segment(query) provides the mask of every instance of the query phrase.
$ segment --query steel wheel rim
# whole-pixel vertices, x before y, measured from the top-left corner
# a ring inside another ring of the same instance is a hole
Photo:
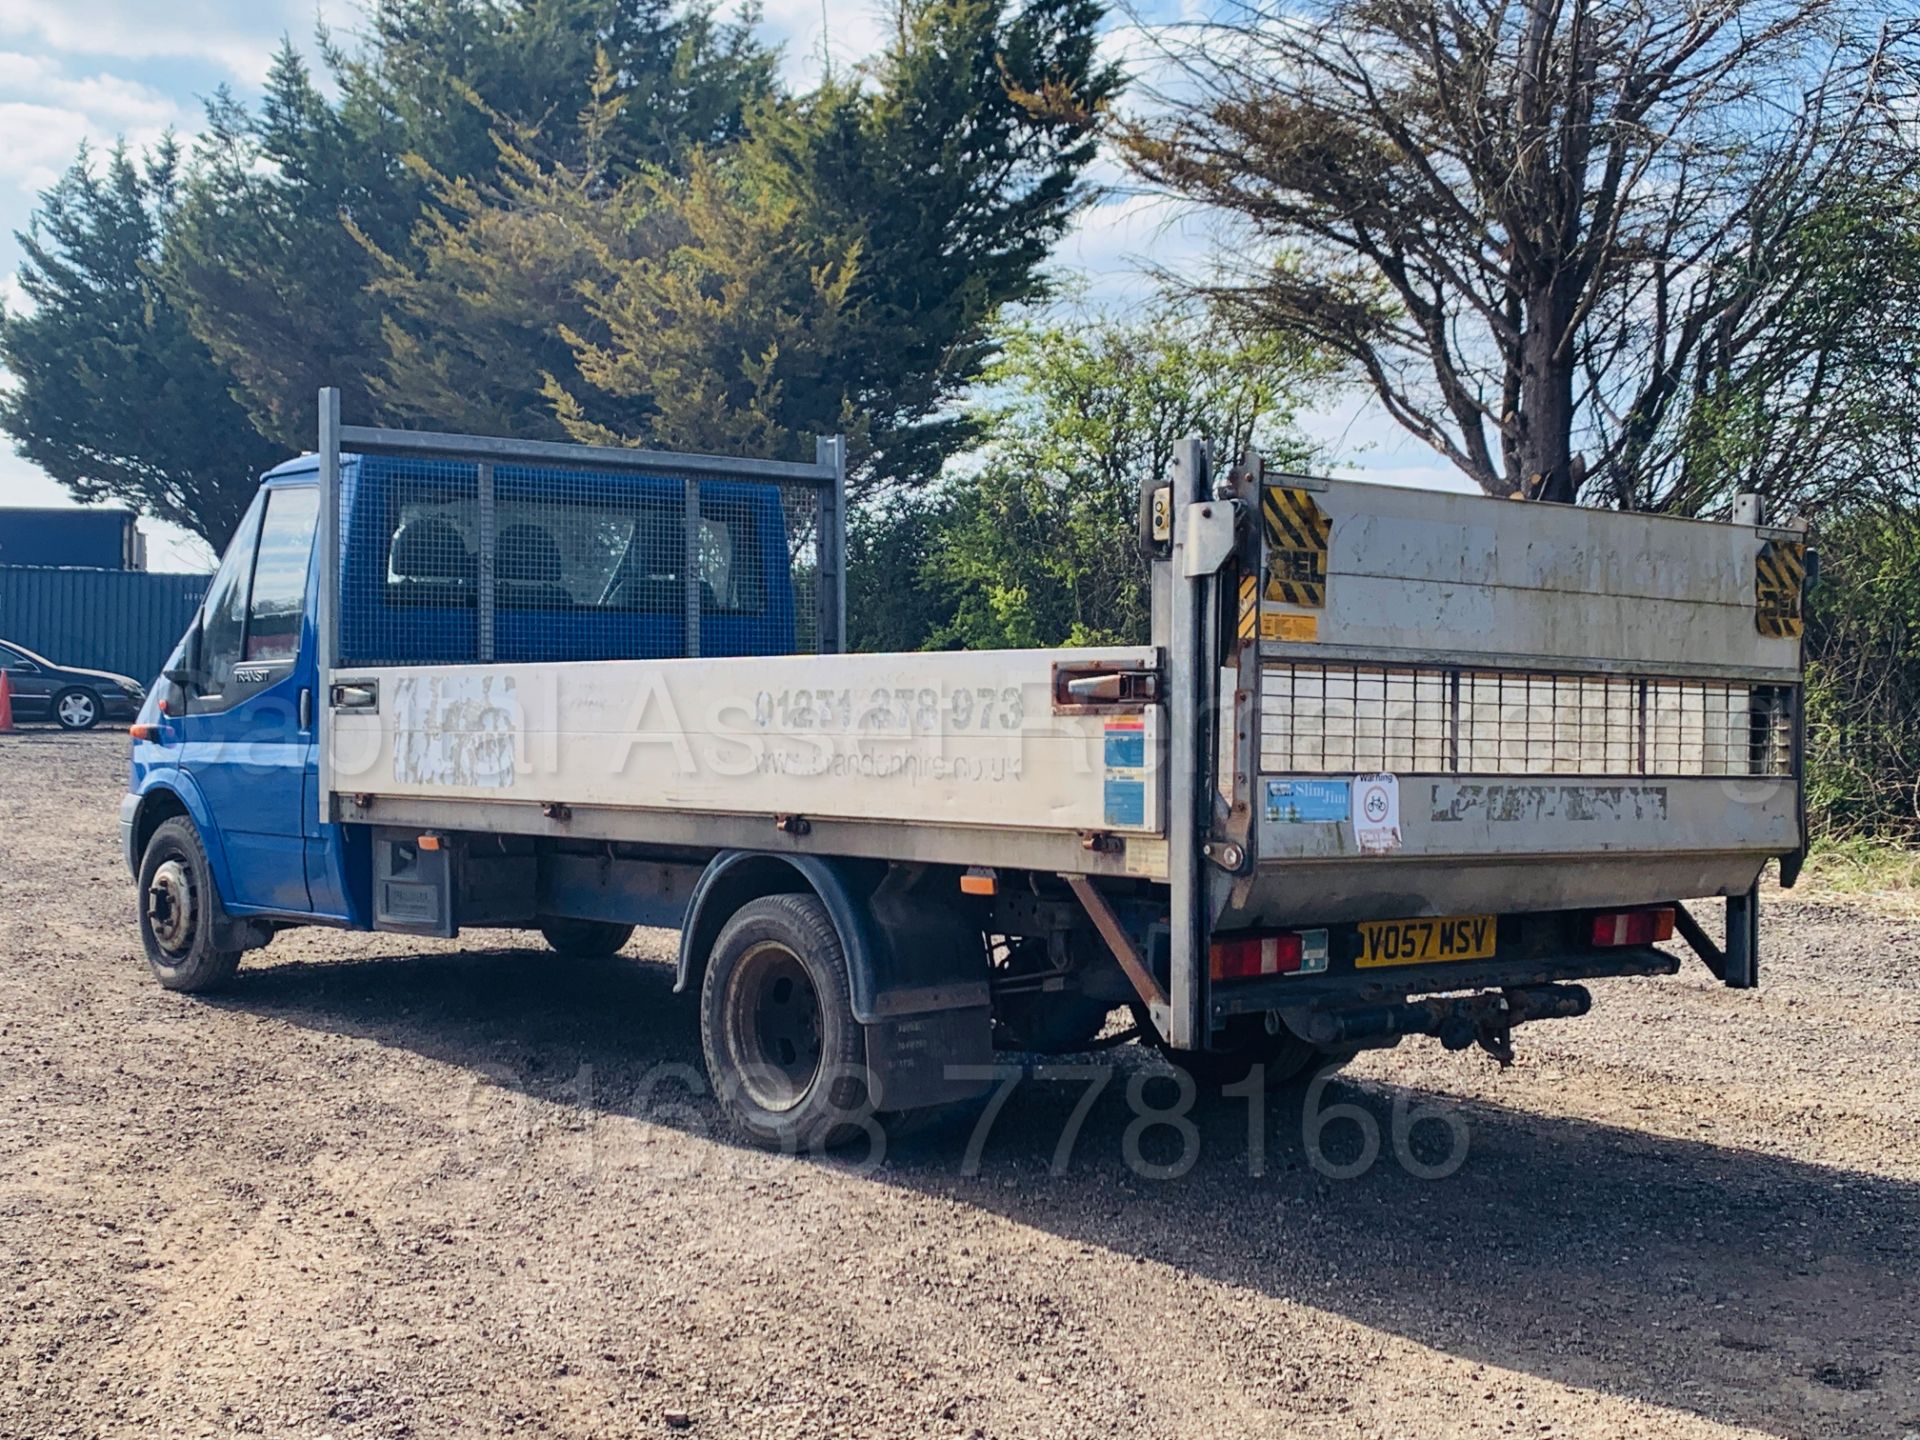
[[[91,698],[82,694],[74,694],[63,697],[59,707],[59,717],[64,724],[74,728],[82,728],[91,722],[95,714],[95,706]]]
[[[197,917],[191,873],[180,859],[170,858],[157,867],[148,884],[145,901],[149,928],[160,948],[171,957],[190,949]]]
[[[757,944],[741,958],[731,979],[728,1011],[731,1046],[747,1097],[766,1111],[788,1111],[801,1104],[817,1079],[823,1054],[822,1019],[818,993],[802,960],[786,946],[770,941]]]

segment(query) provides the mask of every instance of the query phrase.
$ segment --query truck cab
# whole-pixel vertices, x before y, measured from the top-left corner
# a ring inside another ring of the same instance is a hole
[[[789,654],[797,640],[796,596],[780,494],[771,487],[707,482],[693,527],[683,523],[683,479],[651,472],[599,471],[587,477],[535,463],[492,467],[497,535],[482,537],[448,467],[349,452],[338,457],[343,543],[338,606],[344,651],[364,661],[403,657],[458,664],[490,657],[582,660]],[[135,719],[130,790],[120,811],[124,850],[135,872],[160,825],[191,826],[217,897],[221,934],[237,944],[255,944],[293,924],[370,925],[369,885],[351,834],[320,818],[317,707],[321,689],[316,638],[321,501],[319,457],[309,455],[272,469],[237,528],[198,615]],[[190,928],[195,918],[182,867],[175,865],[148,901]],[[485,557],[492,604],[479,604]]]

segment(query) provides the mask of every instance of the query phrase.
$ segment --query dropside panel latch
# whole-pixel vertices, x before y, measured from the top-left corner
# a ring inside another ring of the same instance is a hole
[[[1160,702],[1165,691],[1157,662],[1061,661],[1054,665],[1052,675],[1053,713],[1063,715],[1139,712]]]

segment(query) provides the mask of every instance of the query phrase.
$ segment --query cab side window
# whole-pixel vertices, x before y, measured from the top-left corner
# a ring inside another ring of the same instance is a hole
[[[256,497],[234,536],[210,586],[202,611],[202,628],[199,651],[200,687],[203,694],[214,695],[224,692],[231,682],[233,668],[241,659],[247,616],[247,599],[265,497]]]
[[[298,657],[308,577],[319,506],[318,490],[310,488],[271,490],[259,536],[244,643],[244,658],[251,662],[285,661]]]
[[[200,652],[201,691],[211,699],[231,688],[236,665],[286,662],[298,656],[310,563],[318,514],[318,491],[312,488],[277,488],[263,492],[249,510],[215,576],[205,601]]]
[[[39,667],[25,657],[3,646],[0,646],[0,670],[6,670],[15,673],[36,673]]]

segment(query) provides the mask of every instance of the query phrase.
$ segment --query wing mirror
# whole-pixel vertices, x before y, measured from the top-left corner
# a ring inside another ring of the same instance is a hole
[[[201,669],[202,638],[203,634],[201,617],[196,617],[175,653],[174,661],[161,673],[168,682],[190,695],[197,690]]]

